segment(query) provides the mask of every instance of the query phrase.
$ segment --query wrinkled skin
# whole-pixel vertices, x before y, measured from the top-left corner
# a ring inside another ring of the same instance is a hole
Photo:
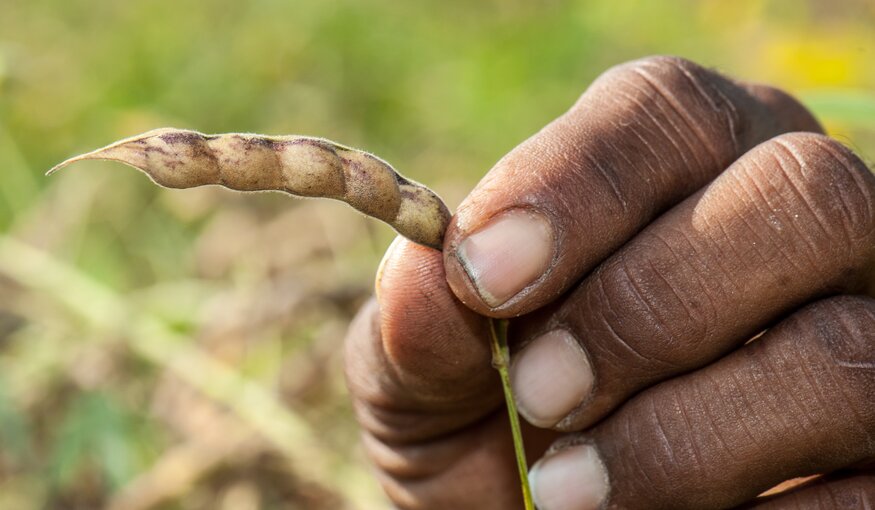
[[[605,72],[567,112],[501,159],[457,209],[440,252],[398,239],[386,253],[377,281],[377,297],[364,306],[350,327],[346,347],[347,376],[366,449],[390,498],[402,509],[510,509],[522,507],[509,432],[497,377],[491,368],[485,316],[510,318],[514,387],[529,422],[524,432],[531,463],[545,456],[533,481],[536,498],[544,509],[869,508],[875,504],[875,284],[875,177],[852,151],[822,134],[818,122],[793,98],[773,88],[737,82],[679,58],[653,57],[618,66]],[[757,496],[786,480],[824,474],[777,495]],[[500,235],[472,237],[511,216]],[[550,331],[562,331],[569,342],[542,341]],[[478,273],[484,259],[493,265]]]

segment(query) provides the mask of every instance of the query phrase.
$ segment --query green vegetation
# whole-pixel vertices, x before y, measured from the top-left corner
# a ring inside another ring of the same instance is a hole
[[[394,232],[334,202],[291,201],[279,194],[238,195],[216,188],[179,191],[157,189],[146,179],[112,164],[87,163],[46,180],[42,174],[57,161],[114,140],[165,125],[211,132],[247,131],[323,136],[382,155],[405,175],[430,185],[453,207],[500,156],[570,105],[589,81],[611,64],[653,53],[676,53],[743,78],[774,83],[804,97],[836,136],[870,160],[875,159],[875,127],[873,123],[875,7],[870,2],[720,1],[645,2],[522,0],[401,2],[388,0],[242,1],[155,0],[147,2],[32,0],[4,0],[0,12],[0,508],[126,509],[387,508],[357,446],[357,433],[345,395],[340,366],[345,322],[372,290],[373,271]]]

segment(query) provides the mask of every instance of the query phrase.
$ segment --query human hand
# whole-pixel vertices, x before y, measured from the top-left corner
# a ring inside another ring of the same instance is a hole
[[[367,450],[391,499],[401,508],[505,509],[521,507],[513,451],[497,377],[491,368],[485,316],[511,318],[512,379],[521,412],[532,425],[525,428],[527,451],[536,464],[530,477],[541,510],[605,508],[643,509],[724,508],[745,504],[758,508],[857,508],[875,502],[875,472],[861,467],[875,460],[875,270],[875,178],[852,152],[822,134],[814,117],[787,95],[769,87],[738,83],[679,58],[654,57],[618,66],[601,75],[572,109],[501,159],[459,208],[446,235],[443,254],[399,239],[389,248],[378,275],[377,298],[363,308],[349,330],[346,358],[348,380]],[[829,473],[812,485],[768,499],[755,496],[784,480]]]

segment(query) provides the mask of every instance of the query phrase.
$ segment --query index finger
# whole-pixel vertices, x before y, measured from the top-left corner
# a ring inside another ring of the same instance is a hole
[[[444,257],[449,285],[462,302],[481,314],[507,318],[530,312],[554,300],[654,218],[702,187],[753,146],[787,131],[821,131],[817,121],[792,98],[773,88],[738,84],[716,73],[679,58],[653,57],[618,66],[599,77],[573,108],[501,159],[460,206],[451,223],[444,242]]]

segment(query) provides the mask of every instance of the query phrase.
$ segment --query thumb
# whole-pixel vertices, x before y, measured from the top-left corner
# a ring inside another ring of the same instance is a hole
[[[361,422],[370,431],[386,440],[417,441],[452,432],[481,418],[498,407],[502,399],[496,373],[491,368],[491,351],[488,342],[488,325],[485,318],[476,314],[457,300],[447,285],[441,253],[398,237],[387,251],[377,276],[377,300],[366,305],[352,324],[346,343],[346,366],[347,378]]]

